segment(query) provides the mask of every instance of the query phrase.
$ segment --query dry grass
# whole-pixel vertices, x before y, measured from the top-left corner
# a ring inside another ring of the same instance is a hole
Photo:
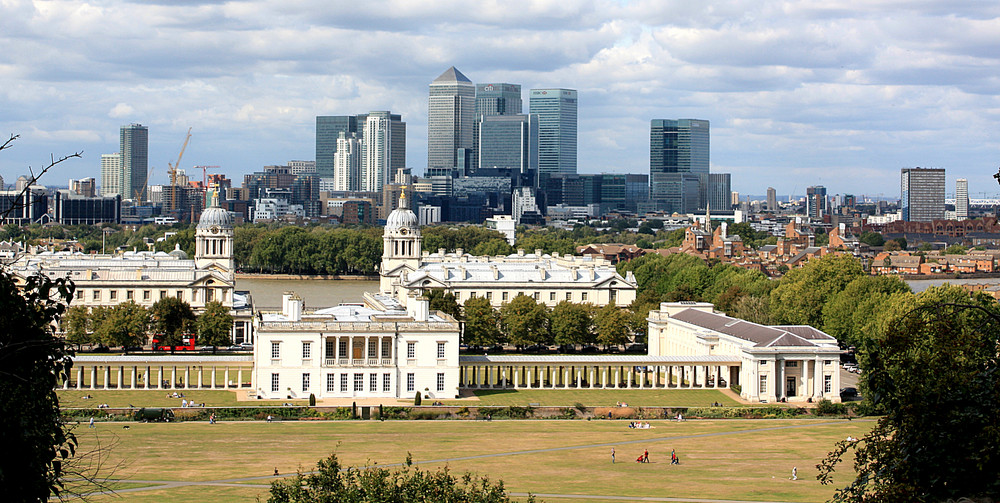
[[[131,405],[138,407],[181,407],[181,398],[166,397],[174,392],[183,393],[185,399],[199,403],[204,403],[208,406],[256,406],[260,405],[275,406],[287,402],[299,405],[306,405],[308,400],[292,400],[274,401],[270,400],[242,401],[237,400],[237,391],[219,390],[200,390],[194,389],[180,390],[77,390],[57,390],[60,401],[60,406],[66,408],[92,408],[100,404],[106,403],[112,407],[127,407]],[[93,396],[89,399],[81,399],[87,395]]]
[[[863,435],[872,423],[807,420],[722,420],[683,422],[654,421],[650,430],[629,430],[625,421],[525,421],[461,422],[457,421],[230,423],[133,424],[129,431],[110,424],[78,431],[82,443],[92,442],[95,431],[102,435],[117,434],[121,441],[112,456],[126,458],[128,465],[122,476],[127,480],[207,481],[270,476],[276,467],[284,474],[300,469],[311,469],[317,460],[336,451],[342,462],[351,465],[399,463],[411,452],[415,462],[450,459],[446,464],[455,472],[471,471],[504,480],[509,491],[520,492],[632,496],[648,496],[783,501],[826,501],[834,490],[815,481],[815,465],[839,439]],[[266,501],[266,488],[201,486],[150,490],[127,494],[127,501],[246,501],[259,494]],[[637,464],[633,460],[644,449],[650,449],[651,464]],[[670,448],[676,448],[683,464],[669,465]],[[540,452],[520,452],[580,445],[580,449]],[[512,455],[459,460],[453,458],[501,453]],[[615,444],[619,462],[611,465],[609,445]],[[792,466],[798,466],[799,482],[788,481]],[[268,479],[245,481],[249,484],[268,483]],[[445,462],[420,465],[429,469]],[[796,428],[764,430],[787,425]]]
[[[631,406],[643,406],[708,407],[717,401],[728,407],[739,404],[723,392],[716,390],[613,389],[549,390],[528,389],[530,390],[476,390],[475,394],[479,400],[475,402],[464,400],[443,401],[449,405],[473,405],[525,406],[531,403],[537,403],[544,406],[572,406],[578,403],[588,406],[612,406],[619,402],[624,402]]]

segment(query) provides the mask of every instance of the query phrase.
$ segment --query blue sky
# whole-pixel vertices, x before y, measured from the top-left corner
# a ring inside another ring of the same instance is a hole
[[[0,1],[0,134],[21,134],[14,148],[0,153],[0,173],[7,183],[56,155],[82,150],[84,157],[56,168],[44,182],[65,186],[69,178],[99,177],[100,154],[117,152],[119,126],[136,121],[150,127],[151,183],[165,183],[167,162],[174,162],[189,126],[194,130],[181,166],[218,165],[239,183],[242,175],[266,165],[314,157],[314,117],[391,109],[407,122],[407,164],[419,173],[426,164],[427,84],[453,64],[475,82],[510,82],[532,87],[565,87],[579,90],[579,172],[648,172],[649,120],[656,118],[698,118],[712,121],[712,171],[733,173],[733,190],[760,195],[771,185],[781,194],[803,194],[805,186],[823,184],[831,193],[898,197],[900,167],[946,167],[949,193],[958,177],[968,178],[971,197],[1000,193],[992,176],[1000,165],[1000,2],[967,0],[643,1],[415,1],[359,2],[295,0],[271,1]]]

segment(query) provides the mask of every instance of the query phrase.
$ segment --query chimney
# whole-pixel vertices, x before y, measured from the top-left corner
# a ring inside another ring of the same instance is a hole
[[[282,298],[282,313],[289,321],[296,322],[300,321],[303,308],[303,299],[293,292],[288,291],[283,293]]]
[[[416,292],[411,291],[411,292],[407,297],[407,310],[409,315],[416,321],[427,321],[429,318],[429,302],[427,298],[423,296],[417,296]]]

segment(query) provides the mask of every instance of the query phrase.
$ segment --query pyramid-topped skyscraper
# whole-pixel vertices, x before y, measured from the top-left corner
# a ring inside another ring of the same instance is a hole
[[[462,175],[471,157],[473,143],[473,128],[475,109],[475,85],[453,65],[433,81],[429,87],[428,131],[428,175],[451,173],[457,169]]]

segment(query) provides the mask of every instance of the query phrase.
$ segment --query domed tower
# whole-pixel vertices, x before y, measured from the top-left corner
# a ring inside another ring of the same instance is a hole
[[[421,253],[421,238],[417,216],[408,207],[404,190],[399,199],[398,207],[389,214],[384,230],[383,241],[383,250],[381,272],[381,288],[383,292],[393,291],[392,284],[394,278],[400,278],[403,268],[411,272],[419,268]]]
[[[217,198],[213,197],[212,206],[204,210],[196,227],[196,239],[195,266],[200,269],[216,268],[225,272],[231,276],[235,273],[233,246],[234,229],[232,216],[228,211],[218,206]]]

